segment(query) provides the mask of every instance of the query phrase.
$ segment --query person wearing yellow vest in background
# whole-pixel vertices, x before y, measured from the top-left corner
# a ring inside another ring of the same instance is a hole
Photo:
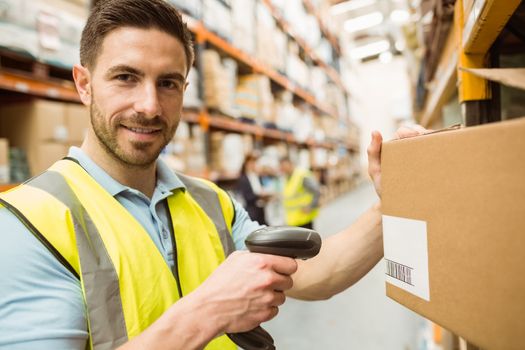
[[[319,185],[313,174],[309,170],[294,166],[289,158],[283,158],[281,161],[281,171],[286,177],[283,196],[286,220],[286,225],[299,226],[306,228],[313,229],[313,221],[319,213],[319,206],[320,190]]]
[[[73,66],[73,77],[81,100],[90,110],[91,126],[81,148],[71,147],[68,157],[57,162],[45,172],[0,196],[0,348],[17,349],[235,349],[235,344],[223,334],[247,331],[276,316],[287,296],[308,300],[327,299],[351,286],[369,271],[382,257],[381,213],[378,204],[369,209],[351,227],[325,239],[319,255],[307,261],[249,252],[244,249],[244,238],[260,226],[225,192],[208,181],[173,173],[158,156],[173,136],[181,117],[183,96],[188,72],[194,61],[191,36],[179,13],[165,0],[100,0],[93,8],[83,31],[80,46],[80,64]],[[370,172],[379,194],[381,136],[376,133],[370,147]]]

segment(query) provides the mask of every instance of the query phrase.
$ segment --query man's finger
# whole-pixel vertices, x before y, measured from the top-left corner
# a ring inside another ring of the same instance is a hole
[[[376,131],[373,131],[371,135],[371,142],[367,150],[369,156],[374,156],[379,154],[381,149],[382,137],[380,133]]]
[[[399,139],[403,138],[412,137],[420,135],[420,132],[414,129],[409,127],[403,126],[396,131],[396,138]]]
[[[274,271],[280,274],[287,275],[291,275],[296,272],[297,268],[297,262],[292,258],[280,256],[272,255],[268,255],[266,259],[271,259],[271,265]]]
[[[378,168],[380,164],[380,157],[381,151],[382,137],[380,133],[376,131],[372,131],[372,139],[367,151],[369,159],[369,170],[374,170]]]

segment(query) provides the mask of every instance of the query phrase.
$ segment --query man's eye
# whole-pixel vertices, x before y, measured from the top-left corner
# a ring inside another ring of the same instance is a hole
[[[133,81],[133,76],[130,74],[120,74],[115,77],[116,80],[124,82],[129,82]]]
[[[181,85],[180,83],[175,81],[169,80],[161,80],[159,83],[159,87],[169,89],[179,89]]]

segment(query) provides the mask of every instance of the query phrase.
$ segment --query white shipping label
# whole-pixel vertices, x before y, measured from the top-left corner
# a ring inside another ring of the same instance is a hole
[[[384,254],[386,266],[386,281],[391,284],[407,291],[425,300],[430,301],[428,262],[427,229],[427,223],[423,221],[383,215],[383,232]]]

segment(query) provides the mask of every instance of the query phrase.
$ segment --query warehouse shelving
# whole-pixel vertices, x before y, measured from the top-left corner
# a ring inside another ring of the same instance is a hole
[[[508,0],[504,1],[490,0],[475,0],[472,6],[472,9],[465,21],[462,40],[465,53],[470,54],[486,54],[509,20],[520,4],[522,0]]]
[[[72,86],[63,82],[49,80],[26,75],[18,72],[0,71],[0,89],[24,93],[36,96],[71,102],[81,102],[76,91]]]
[[[60,101],[80,103],[80,99],[73,83],[67,80],[61,80],[54,78],[48,78],[40,77],[30,72],[25,71],[7,70],[0,66],[0,89],[35,96],[54,99]],[[234,119],[204,111],[196,112],[190,109],[184,109],[184,119],[189,122],[194,123],[198,123],[205,128],[209,126],[215,129],[240,133],[251,134],[261,138],[273,139],[296,144],[314,147],[320,147],[330,149],[337,147],[339,145],[332,142],[317,142],[310,140],[303,143],[299,142],[289,133],[280,130],[267,128],[260,126],[241,122]],[[357,146],[352,144],[342,145],[352,150]],[[229,46],[232,51],[237,49]]]
[[[271,13],[274,18],[284,31],[293,38],[304,51],[312,60],[314,62],[324,69],[326,73],[331,80],[335,83],[346,93],[348,92],[338,73],[335,69],[318,57],[318,56],[310,46],[301,38],[294,34],[289,25],[282,17],[277,9],[273,5],[270,0],[263,0],[263,3],[267,6]]]
[[[71,76],[71,73],[66,70],[48,65],[26,55],[1,49],[0,52],[0,89],[35,96],[59,100],[69,102],[80,102],[80,100],[73,83],[71,80],[64,79],[64,76]],[[53,74],[56,70],[60,74]]]
[[[251,68],[253,72],[262,74],[267,76],[273,81],[294,94],[309,104],[316,108],[321,112],[336,118],[336,112],[316,99],[313,95],[297,85],[286,77],[275,70],[264,64],[254,57],[235,47],[227,41],[206,28],[202,22],[193,18],[188,15],[184,15],[184,19],[188,24],[189,29],[195,34],[197,42],[202,43],[206,42],[210,44],[214,47],[222,51],[238,61]]]
[[[451,29],[441,54],[434,79],[429,85],[428,94],[418,120],[424,127],[429,127],[437,121],[441,109],[457,91],[459,98],[459,102],[465,105],[463,109],[464,117],[469,125],[477,122],[468,120],[489,113],[487,107],[490,103],[492,95],[489,83],[485,80],[465,71],[459,68],[490,68],[490,49],[520,4],[522,0],[513,0],[502,3],[494,0],[476,0],[472,2],[469,12],[465,15],[464,1],[457,0],[455,11],[455,23]]]
[[[336,37],[326,26],[311,0],[303,0],[303,3],[308,12],[314,15],[317,19],[319,23],[321,30],[321,31],[324,35],[329,41],[338,54],[341,55],[341,48],[338,41]]]
[[[2,101],[25,101],[29,96],[46,98],[58,101],[81,103],[68,69],[55,67],[28,55],[15,53],[8,50],[0,51],[0,90],[4,91]],[[335,119],[339,125],[348,125],[348,121],[342,120],[339,112],[333,107],[317,99],[314,94],[262,60],[240,49],[205,26],[204,22],[189,15],[182,14],[195,38],[197,55],[207,46],[237,61],[242,71],[267,76],[274,85],[293,93],[295,102],[301,101],[312,108],[316,117]],[[201,106],[183,109],[183,120],[191,124],[198,124],[209,138],[212,132],[219,131],[250,135],[258,145],[269,145],[275,143],[282,143],[312,150],[321,148],[332,152],[343,149],[353,155],[359,150],[358,140],[344,140],[328,138],[322,141],[311,138],[299,142],[292,133],[239,120],[210,109],[202,102]],[[274,19],[291,41],[295,41],[305,54],[307,60],[322,69],[329,80],[348,97],[348,93],[335,68],[321,59],[305,41],[290,30],[291,26],[287,24],[269,1],[260,0],[263,5],[267,6]],[[305,9],[317,18],[323,35],[328,41],[334,51],[340,54],[340,48],[336,38],[323,24],[320,16],[310,1],[303,1]],[[205,177],[214,181],[235,181],[239,174],[225,174],[216,172],[207,165],[202,172],[193,175]],[[205,153],[207,158],[211,150],[207,149]],[[8,60],[1,59],[8,56]]]
[[[304,142],[300,142],[295,139],[291,133],[286,132],[276,129],[267,128],[254,124],[245,123],[225,116],[212,114],[202,111],[199,112],[190,110],[185,110],[183,119],[188,122],[193,123],[199,123],[205,130],[212,128],[219,130],[253,135],[259,138],[272,139],[277,141],[281,141],[302,146],[315,147],[329,149],[334,149],[342,144],[339,143],[331,142],[319,142],[312,139],[307,140]],[[341,145],[349,150],[353,150],[358,146],[351,143]]]
[[[456,85],[457,77],[458,55],[456,45],[456,34],[453,27],[450,31],[437,66],[435,77],[428,95],[420,119],[420,124],[425,127],[429,127],[435,122],[439,115],[439,112],[446,103],[451,99],[457,88]]]

